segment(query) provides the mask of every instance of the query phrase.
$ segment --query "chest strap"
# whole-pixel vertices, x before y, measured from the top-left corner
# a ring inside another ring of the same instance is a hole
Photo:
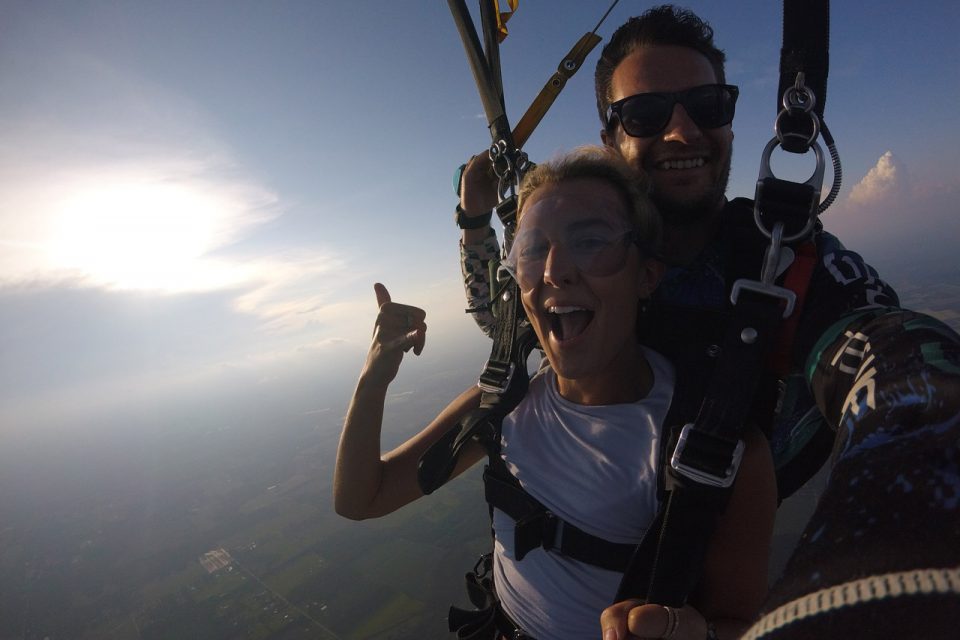
[[[566,557],[612,571],[623,572],[628,564],[636,544],[615,543],[586,532],[556,516],[541,503],[526,492],[515,478],[505,469],[499,473],[488,466],[484,472],[485,497],[489,505],[502,511],[515,521],[514,550],[516,560],[521,561],[531,550],[541,547],[547,551],[557,552]]]

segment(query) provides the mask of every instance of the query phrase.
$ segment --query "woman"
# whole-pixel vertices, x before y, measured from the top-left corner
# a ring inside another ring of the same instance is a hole
[[[594,536],[616,543],[638,544],[658,511],[657,482],[662,425],[672,396],[674,372],[662,356],[642,346],[635,327],[641,305],[655,287],[664,267],[644,249],[655,245],[659,221],[648,200],[638,191],[635,177],[614,153],[594,147],[581,149],[553,163],[542,164],[526,176],[519,195],[519,229],[506,265],[519,283],[523,305],[549,363],[533,378],[527,395],[503,423],[502,458],[526,491],[561,519]],[[380,454],[380,430],[387,387],[395,376],[405,351],[421,352],[426,332],[423,310],[392,302],[384,286],[374,285],[380,307],[372,345],[345,421],[335,472],[335,506],[339,514],[360,520],[389,513],[422,496],[417,481],[417,462],[425,450],[479,402],[479,389],[469,389],[452,402],[426,429],[389,453]],[[733,637],[753,617],[765,591],[767,559],[775,506],[773,471],[767,444],[758,433],[751,433],[730,504],[711,542],[701,587],[691,605],[677,611],[634,602],[618,605],[629,611],[631,630],[652,637],[704,639],[709,618],[719,637]],[[584,563],[538,547],[519,559],[514,552],[513,522],[505,513],[495,511],[494,579],[502,610],[518,629],[540,640],[600,636],[600,613],[613,601],[622,573]],[[485,453],[478,444],[460,457],[454,475],[479,461]],[[627,638],[626,625],[607,623],[605,638]]]

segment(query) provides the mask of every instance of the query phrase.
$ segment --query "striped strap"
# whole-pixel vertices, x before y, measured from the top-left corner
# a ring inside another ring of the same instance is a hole
[[[743,636],[741,640],[757,640],[790,624],[815,616],[829,613],[842,608],[872,601],[905,596],[918,596],[936,594],[960,594],[960,566],[949,569],[923,569],[872,576],[814,592],[783,605],[765,615]]]

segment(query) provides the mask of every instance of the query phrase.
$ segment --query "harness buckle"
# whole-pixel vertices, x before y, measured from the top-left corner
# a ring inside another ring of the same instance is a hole
[[[481,554],[474,566],[472,572],[476,577],[478,579],[484,579],[492,567],[492,553]]]
[[[733,483],[740,466],[745,446],[742,439],[738,439],[731,452],[729,448],[731,442],[694,428],[694,423],[686,423],[682,429],[670,463],[671,468],[680,475],[704,485],[720,488],[729,488]],[[704,466],[714,467],[706,470]],[[692,450],[687,451],[688,445]]]
[[[510,386],[516,367],[514,363],[509,363],[495,362],[491,358],[485,365],[484,369],[479,378],[477,385],[483,392],[501,394],[506,392]]]
[[[562,537],[563,521],[548,510],[533,513],[528,517],[516,522],[514,533],[514,553],[517,560],[521,560],[533,549],[540,547],[547,551],[560,549],[559,541]]]
[[[746,279],[739,279],[733,283],[730,298],[731,302],[736,305],[740,293],[744,290],[780,299],[785,302],[785,308],[782,315],[783,318],[787,318],[792,314],[796,304],[796,293],[783,287],[758,281]]]

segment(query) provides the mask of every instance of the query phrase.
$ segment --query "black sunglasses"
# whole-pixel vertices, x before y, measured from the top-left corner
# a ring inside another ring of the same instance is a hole
[[[635,137],[651,137],[662,131],[668,124],[672,116],[674,106],[679,102],[696,125],[704,129],[713,129],[729,124],[734,116],[739,90],[735,85],[712,84],[695,87],[681,92],[660,92],[642,93],[627,97],[613,103],[607,108],[607,124],[608,130],[613,124],[613,117],[616,116],[627,135]]]

